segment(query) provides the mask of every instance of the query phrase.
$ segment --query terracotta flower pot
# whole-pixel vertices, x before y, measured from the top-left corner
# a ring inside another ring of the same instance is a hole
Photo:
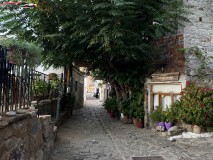
[[[54,75],[55,74],[49,74],[48,77],[49,80],[52,80]]]
[[[127,119],[128,119],[128,116],[126,115],[123,116]]]
[[[134,125],[137,125],[137,119],[135,118],[133,118],[133,121]]]
[[[143,121],[137,121],[137,127],[139,128],[143,128]]]
[[[14,56],[11,55],[13,54],[11,50],[8,50],[9,59],[9,63],[12,64],[16,64],[16,61],[14,60]]]

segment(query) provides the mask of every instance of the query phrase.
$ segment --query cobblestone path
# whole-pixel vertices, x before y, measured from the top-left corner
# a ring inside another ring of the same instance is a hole
[[[92,97],[87,102],[87,106],[78,110],[74,111],[73,116],[59,129],[58,134],[58,139],[56,143],[55,148],[53,155],[53,160],[132,160],[131,156],[132,157],[157,156],[162,156],[166,160],[213,160],[213,140],[211,137],[211,142],[203,140],[202,143],[196,142],[197,146],[190,146],[187,142],[188,140],[179,141],[181,145],[178,145],[165,139],[160,137],[150,130],[144,129],[140,129],[132,124],[123,124],[115,118],[112,120],[97,100],[92,100]]]

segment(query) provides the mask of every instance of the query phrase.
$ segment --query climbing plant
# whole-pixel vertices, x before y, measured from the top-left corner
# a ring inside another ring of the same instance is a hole
[[[205,80],[206,75],[207,73],[206,74],[206,69],[207,65],[212,64],[211,59],[213,59],[213,56],[208,56],[208,55],[204,48],[200,48],[196,46],[194,47],[187,48],[181,49],[179,49],[178,52],[180,51],[180,52],[184,53],[185,60],[189,63],[191,60],[190,56],[194,56],[192,57],[197,58],[198,62],[196,65],[200,65],[199,66],[197,70],[198,76],[201,80]]]

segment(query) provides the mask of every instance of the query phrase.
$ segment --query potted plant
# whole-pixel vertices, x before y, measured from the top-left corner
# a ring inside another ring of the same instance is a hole
[[[130,117],[129,114],[129,108],[123,108],[122,111],[123,114],[126,119],[128,119]]]
[[[142,106],[141,106],[137,108],[136,112],[137,126],[139,128],[143,128],[144,116],[144,112]]]
[[[48,75],[48,79],[51,80],[55,79],[54,78],[58,79],[58,77],[56,73],[49,73]]]
[[[131,118],[130,112],[131,108],[130,109],[129,101],[127,100],[123,100],[119,105],[119,109],[125,118],[127,119]]]
[[[107,98],[104,103],[103,105],[105,109],[106,109],[108,113],[111,113],[110,107],[111,103],[110,98]]]
[[[48,83],[43,80],[40,79],[40,78],[36,78],[38,79],[34,80],[32,90],[33,88],[32,92],[33,90],[33,96],[37,96],[38,100],[42,99],[41,98],[41,97],[49,95],[48,94]]]
[[[61,83],[61,82],[56,74],[53,74],[53,75],[52,79],[50,83],[50,87],[51,91],[50,89],[50,95],[48,96],[57,96],[58,90]]]
[[[112,98],[112,103],[110,108],[111,114],[110,112],[110,117],[112,118],[116,117],[114,116],[117,115],[118,111],[117,102],[116,104],[116,99],[114,98]]]
[[[130,108],[129,112],[130,118],[132,118],[134,126],[135,125],[137,125],[137,119],[136,116],[137,116],[136,112],[137,114],[136,110],[138,106],[136,103],[132,102],[131,104],[130,102]]]
[[[115,114],[116,116],[118,112],[118,105],[116,99],[116,97],[111,97],[113,98],[109,98],[105,101],[104,105],[105,109],[110,109],[110,117],[113,118],[114,118]]]
[[[168,131],[173,125],[172,124],[175,118],[175,116],[171,110],[171,109],[167,107],[165,114],[166,119],[165,126],[166,130]]]
[[[150,117],[153,123],[154,122],[158,122],[159,127],[160,126],[164,126],[165,128],[165,122],[166,118],[164,113],[163,112],[161,107],[159,106],[157,106],[155,110],[152,112],[151,111]]]
[[[132,117],[133,121],[133,124],[136,125],[137,125],[137,124],[136,111],[135,111],[133,115],[133,119]]]

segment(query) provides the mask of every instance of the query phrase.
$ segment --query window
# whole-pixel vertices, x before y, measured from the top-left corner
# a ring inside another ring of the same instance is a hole
[[[77,91],[77,87],[78,83],[79,82],[75,81],[75,91]]]
[[[180,97],[181,96],[180,93],[182,89],[182,87],[181,83],[171,83],[167,84],[151,84],[150,101],[150,110],[152,111],[156,109],[156,106],[161,106],[164,112],[166,110],[167,106],[170,107],[171,107],[171,104],[178,100]]]

